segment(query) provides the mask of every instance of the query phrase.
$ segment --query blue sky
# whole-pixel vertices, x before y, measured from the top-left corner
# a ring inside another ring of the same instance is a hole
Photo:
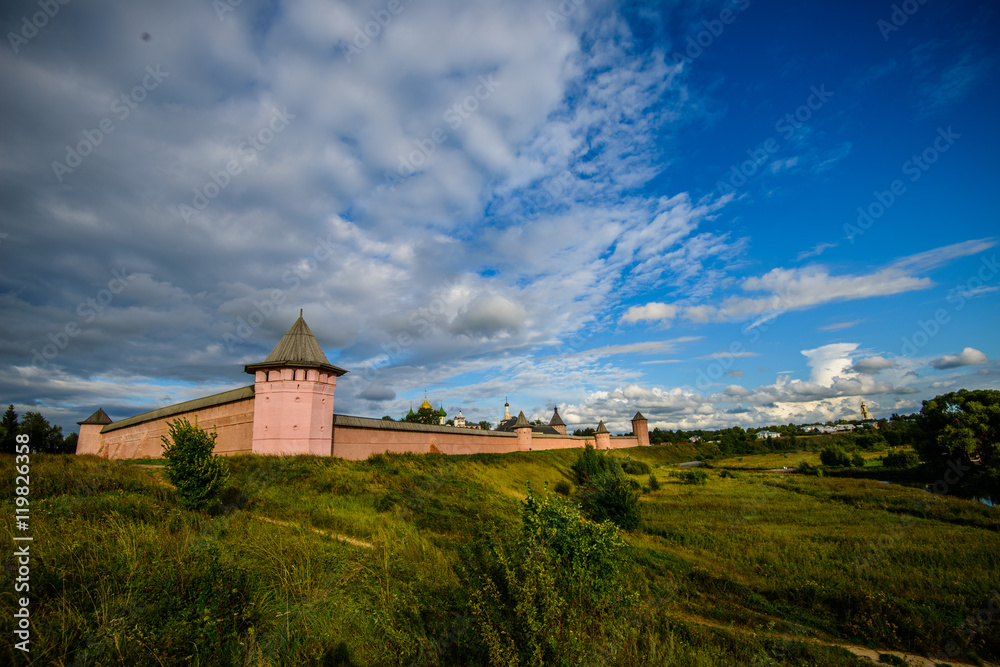
[[[301,309],[332,363],[352,371],[338,383],[335,412],[369,416],[400,415],[424,393],[451,413],[497,422],[505,399],[531,418],[548,418],[555,404],[570,427],[594,426],[600,418],[620,433],[637,410],[665,429],[748,426],[857,417],[862,399],[876,416],[917,411],[923,400],[956,388],[999,387],[997,225],[998,10],[992,3],[594,2],[241,2],[147,6],[121,2],[71,3],[40,19],[36,3],[8,2],[0,14],[8,43],[0,52],[0,81],[5,93],[0,156],[0,399],[21,411],[38,410],[68,431],[99,406],[116,418],[250,383],[241,366],[264,358]]]

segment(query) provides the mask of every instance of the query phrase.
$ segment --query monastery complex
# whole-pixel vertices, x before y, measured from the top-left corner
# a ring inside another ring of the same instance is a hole
[[[649,445],[647,420],[638,412],[632,420],[633,436],[612,437],[601,420],[593,437],[567,436],[565,426],[556,409],[548,426],[531,426],[522,412],[514,419],[506,405],[504,419],[493,432],[465,426],[462,418],[457,426],[435,425],[335,414],[334,401],[337,379],[348,372],[330,363],[301,315],[264,361],[246,365],[244,371],[254,376],[255,384],[114,421],[101,408],[81,423],[76,453],[97,455],[106,458],[158,458],[163,454],[161,437],[168,434],[170,422],[182,417],[217,435],[216,454],[316,455],[362,460],[375,453],[398,452],[458,454],[491,453],[582,447],[589,441],[598,449],[635,447]]]

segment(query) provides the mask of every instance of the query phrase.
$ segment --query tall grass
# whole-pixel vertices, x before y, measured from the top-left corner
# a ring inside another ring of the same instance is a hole
[[[528,481],[536,490],[568,478],[577,450],[481,456],[379,456],[360,462],[314,457],[231,457],[229,485],[216,505],[199,513],[182,508],[156,462],[110,462],[91,457],[44,455],[32,457],[31,654],[24,655],[5,644],[0,663],[48,665],[132,665],[485,664],[488,652],[473,622],[465,570],[484,526],[515,528]],[[956,642],[963,656],[997,660],[1000,614],[981,627],[968,624],[1000,588],[1000,520],[995,510],[966,501],[858,479],[816,478],[745,470],[725,477],[710,469],[706,485],[685,485],[660,470],[693,457],[691,448],[653,447],[611,453],[645,463],[660,480],[660,489],[642,495],[643,525],[625,536],[631,554],[623,574],[641,601],[613,631],[585,631],[575,652],[595,665],[862,664],[844,651],[803,641],[812,637],[934,654]],[[15,605],[9,557],[0,576],[0,614],[11,619]],[[13,516],[13,474],[0,477],[0,507]],[[5,522],[0,537],[12,545],[11,522]]]

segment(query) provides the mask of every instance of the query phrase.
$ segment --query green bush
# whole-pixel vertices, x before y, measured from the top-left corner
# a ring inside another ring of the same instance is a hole
[[[651,473],[650,465],[644,462],[632,460],[631,458],[627,458],[621,462],[621,467],[626,474],[635,475],[642,475]]]
[[[920,464],[919,458],[915,452],[911,451],[902,451],[891,449],[887,455],[882,458],[883,465],[887,467],[900,468],[905,468],[914,467]]]
[[[576,505],[549,494],[537,498],[529,489],[521,510],[522,528],[519,535],[505,537],[496,533],[476,543],[477,551],[470,565],[470,608],[472,612],[474,633],[489,657],[489,665],[517,665],[582,664],[597,657],[600,644],[593,640],[609,629],[623,631],[636,597],[628,592],[622,568],[625,563],[625,543],[618,529],[611,522],[595,523],[583,520]]]
[[[648,484],[650,491],[656,491],[660,490],[661,486],[658,480],[655,475],[651,474],[649,475]]]
[[[852,463],[851,456],[841,448],[836,446],[827,446],[821,451],[820,458],[823,465],[834,467],[849,467]]]
[[[571,466],[578,484],[577,499],[585,515],[593,521],[601,522],[607,519],[623,529],[632,529],[640,524],[639,484],[625,475],[618,460],[604,452],[587,445],[576,461]]]
[[[824,472],[818,467],[810,464],[804,461],[801,461],[796,469],[796,473],[807,475],[822,477]]]
[[[865,465],[865,459],[863,455],[859,452],[855,452],[851,458],[851,462],[854,467],[863,468]]]
[[[572,489],[570,483],[566,480],[559,480],[554,486],[554,491],[559,494],[565,497],[569,495]]]
[[[617,459],[609,456],[603,452],[598,452],[592,445],[587,444],[576,461],[571,466],[577,486],[587,484],[590,480],[601,476],[607,473],[618,473],[622,472],[621,466]]]
[[[618,474],[608,473],[593,479],[587,484],[580,486],[578,490],[578,500],[585,515],[592,520],[598,522],[609,521],[622,528],[628,530],[638,527],[641,520],[639,493],[632,486],[633,481],[620,472]]]
[[[210,434],[185,418],[175,420],[169,424],[169,439],[162,435],[163,447],[163,455],[166,460],[166,473],[169,480],[177,487],[179,500],[182,505],[190,509],[202,509],[215,499],[228,477],[226,467],[222,459],[213,454],[217,433]]]
[[[684,470],[679,475],[680,480],[685,484],[703,485],[708,483],[708,473],[701,470]]]
[[[854,441],[856,445],[866,450],[875,450],[883,448],[888,444],[886,438],[878,431],[864,431],[857,434]]]

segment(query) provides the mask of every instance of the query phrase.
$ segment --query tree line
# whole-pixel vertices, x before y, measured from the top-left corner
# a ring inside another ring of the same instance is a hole
[[[46,419],[39,413],[30,411],[26,412],[19,418],[12,405],[9,405],[0,422],[0,454],[15,454],[16,436],[26,434],[29,438],[29,444],[33,453],[75,453],[77,441],[77,433],[72,433],[64,439],[61,427],[50,425]]]

